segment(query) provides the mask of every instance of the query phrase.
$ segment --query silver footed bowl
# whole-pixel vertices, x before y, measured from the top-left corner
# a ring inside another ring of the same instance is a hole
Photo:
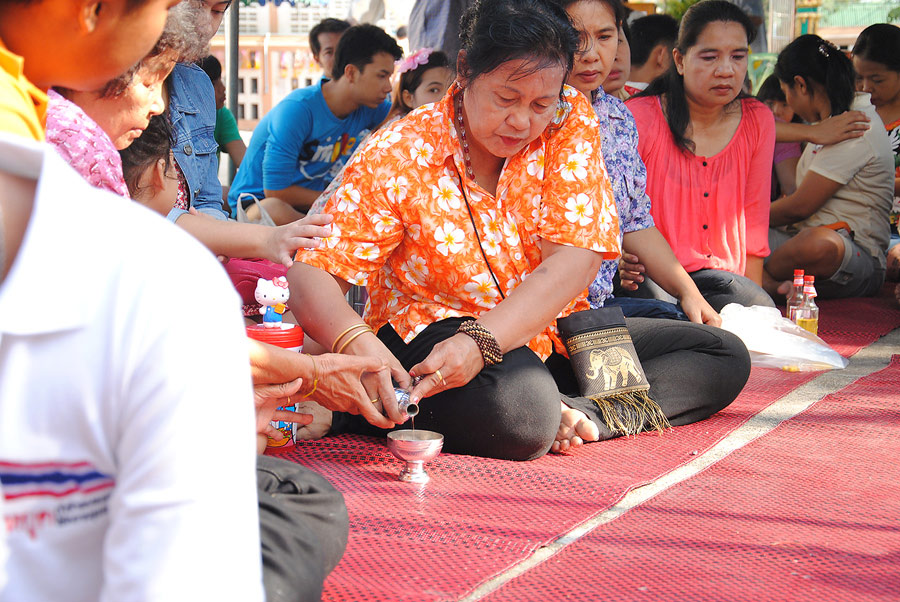
[[[443,435],[433,431],[404,429],[390,432],[387,436],[387,443],[389,451],[397,458],[407,463],[399,475],[399,480],[406,482],[421,483],[426,483],[431,479],[424,469],[424,463],[433,460],[440,452],[443,445]]]

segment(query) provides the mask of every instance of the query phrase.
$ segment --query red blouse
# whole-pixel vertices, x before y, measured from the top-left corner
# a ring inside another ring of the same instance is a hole
[[[657,227],[669,243],[679,261],[688,272],[711,267],[744,275],[747,255],[763,257],[769,255],[768,234],[771,176],[775,137],[774,117],[770,110],[755,99],[748,98],[741,100],[742,118],[736,132],[723,150],[711,157],[696,156],[677,147],[663,114],[658,97],[631,98],[626,104],[634,115],[639,133],[639,152],[647,167],[647,191],[652,201],[651,213]]]

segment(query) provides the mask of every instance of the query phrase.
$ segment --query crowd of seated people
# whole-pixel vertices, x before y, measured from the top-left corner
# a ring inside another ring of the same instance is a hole
[[[447,452],[522,461],[625,435],[699,422],[729,405],[748,382],[751,358],[741,340],[720,328],[720,310],[729,303],[772,306],[783,300],[793,268],[806,269],[824,297],[872,296],[900,275],[900,193],[900,27],[881,23],[864,29],[849,55],[816,35],[800,36],[783,49],[757,100],[743,90],[757,27],[745,12],[727,0],[701,0],[680,19],[654,14],[628,24],[622,0],[482,0],[471,3],[459,24],[459,56],[423,47],[404,57],[398,43],[379,27],[326,18],[309,36],[323,79],[288,95],[259,122],[245,151],[224,103],[221,66],[208,49],[231,0],[0,0],[0,283],[0,489],[9,532],[0,529],[0,602],[54,599],[137,599],[197,596],[253,600],[315,600],[346,546],[348,519],[341,495],[318,474],[264,453],[271,419],[286,419],[280,408],[307,399],[322,411],[286,417],[316,433],[382,434],[405,423],[393,389],[405,387],[421,409],[416,425],[444,433]],[[303,354],[246,339],[236,273],[288,278],[290,316],[307,334]],[[597,338],[615,328],[632,369],[601,391],[586,381],[575,337]],[[9,321],[38,290],[64,302],[42,319]],[[73,485],[68,497],[36,495],[47,466]],[[237,176],[225,194],[217,176],[219,147],[237,159]],[[72,525],[38,520],[73,502],[92,510]],[[197,437],[210,423],[227,450],[210,458]],[[345,299],[351,285],[367,288],[368,303],[363,317]],[[254,222],[267,215],[276,225],[235,221],[238,207]],[[52,442],[36,452],[33,437]],[[51,570],[67,578],[39,579]]]

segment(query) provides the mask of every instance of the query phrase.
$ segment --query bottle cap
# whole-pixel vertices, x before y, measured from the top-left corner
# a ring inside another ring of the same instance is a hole
[[[809,285],[814,284],[815,279],[814,275],[805,275],[804,278],[804,283],[805,285]]]
[[[302,329],[299,325],[290,323],[281,323],[280,327],[266,327],[260,324],[250,325],[246,326],[246,332],[247,336],[256,340],[289,349],[298,348],[302,346],[304,337]]]
[[[803,277],[804,275],[804,270],[802,269],[795,269],[794,272],[794,278]]]

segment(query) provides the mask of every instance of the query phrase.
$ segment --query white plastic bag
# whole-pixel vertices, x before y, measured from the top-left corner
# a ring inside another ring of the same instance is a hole
[[[776,368],[788,371],[810,371],[834,369],[843,369],[849,362],[828,346],[823,340],[783,317],[777,308],[758,306],[746,307],[731,303],[725,306],[721,311],[722,327],[740,338],[749,350],[753,366]]]
[[[241,193],[236,203],[236,221],[240,223],[252,223],[269,226],[275,226],[274,220],[270,216],[258,198],[249,193]],[[243,206],[243,202],[245,198],[252,199],[259,211],[260,216],[257,220],[249,219]]]

